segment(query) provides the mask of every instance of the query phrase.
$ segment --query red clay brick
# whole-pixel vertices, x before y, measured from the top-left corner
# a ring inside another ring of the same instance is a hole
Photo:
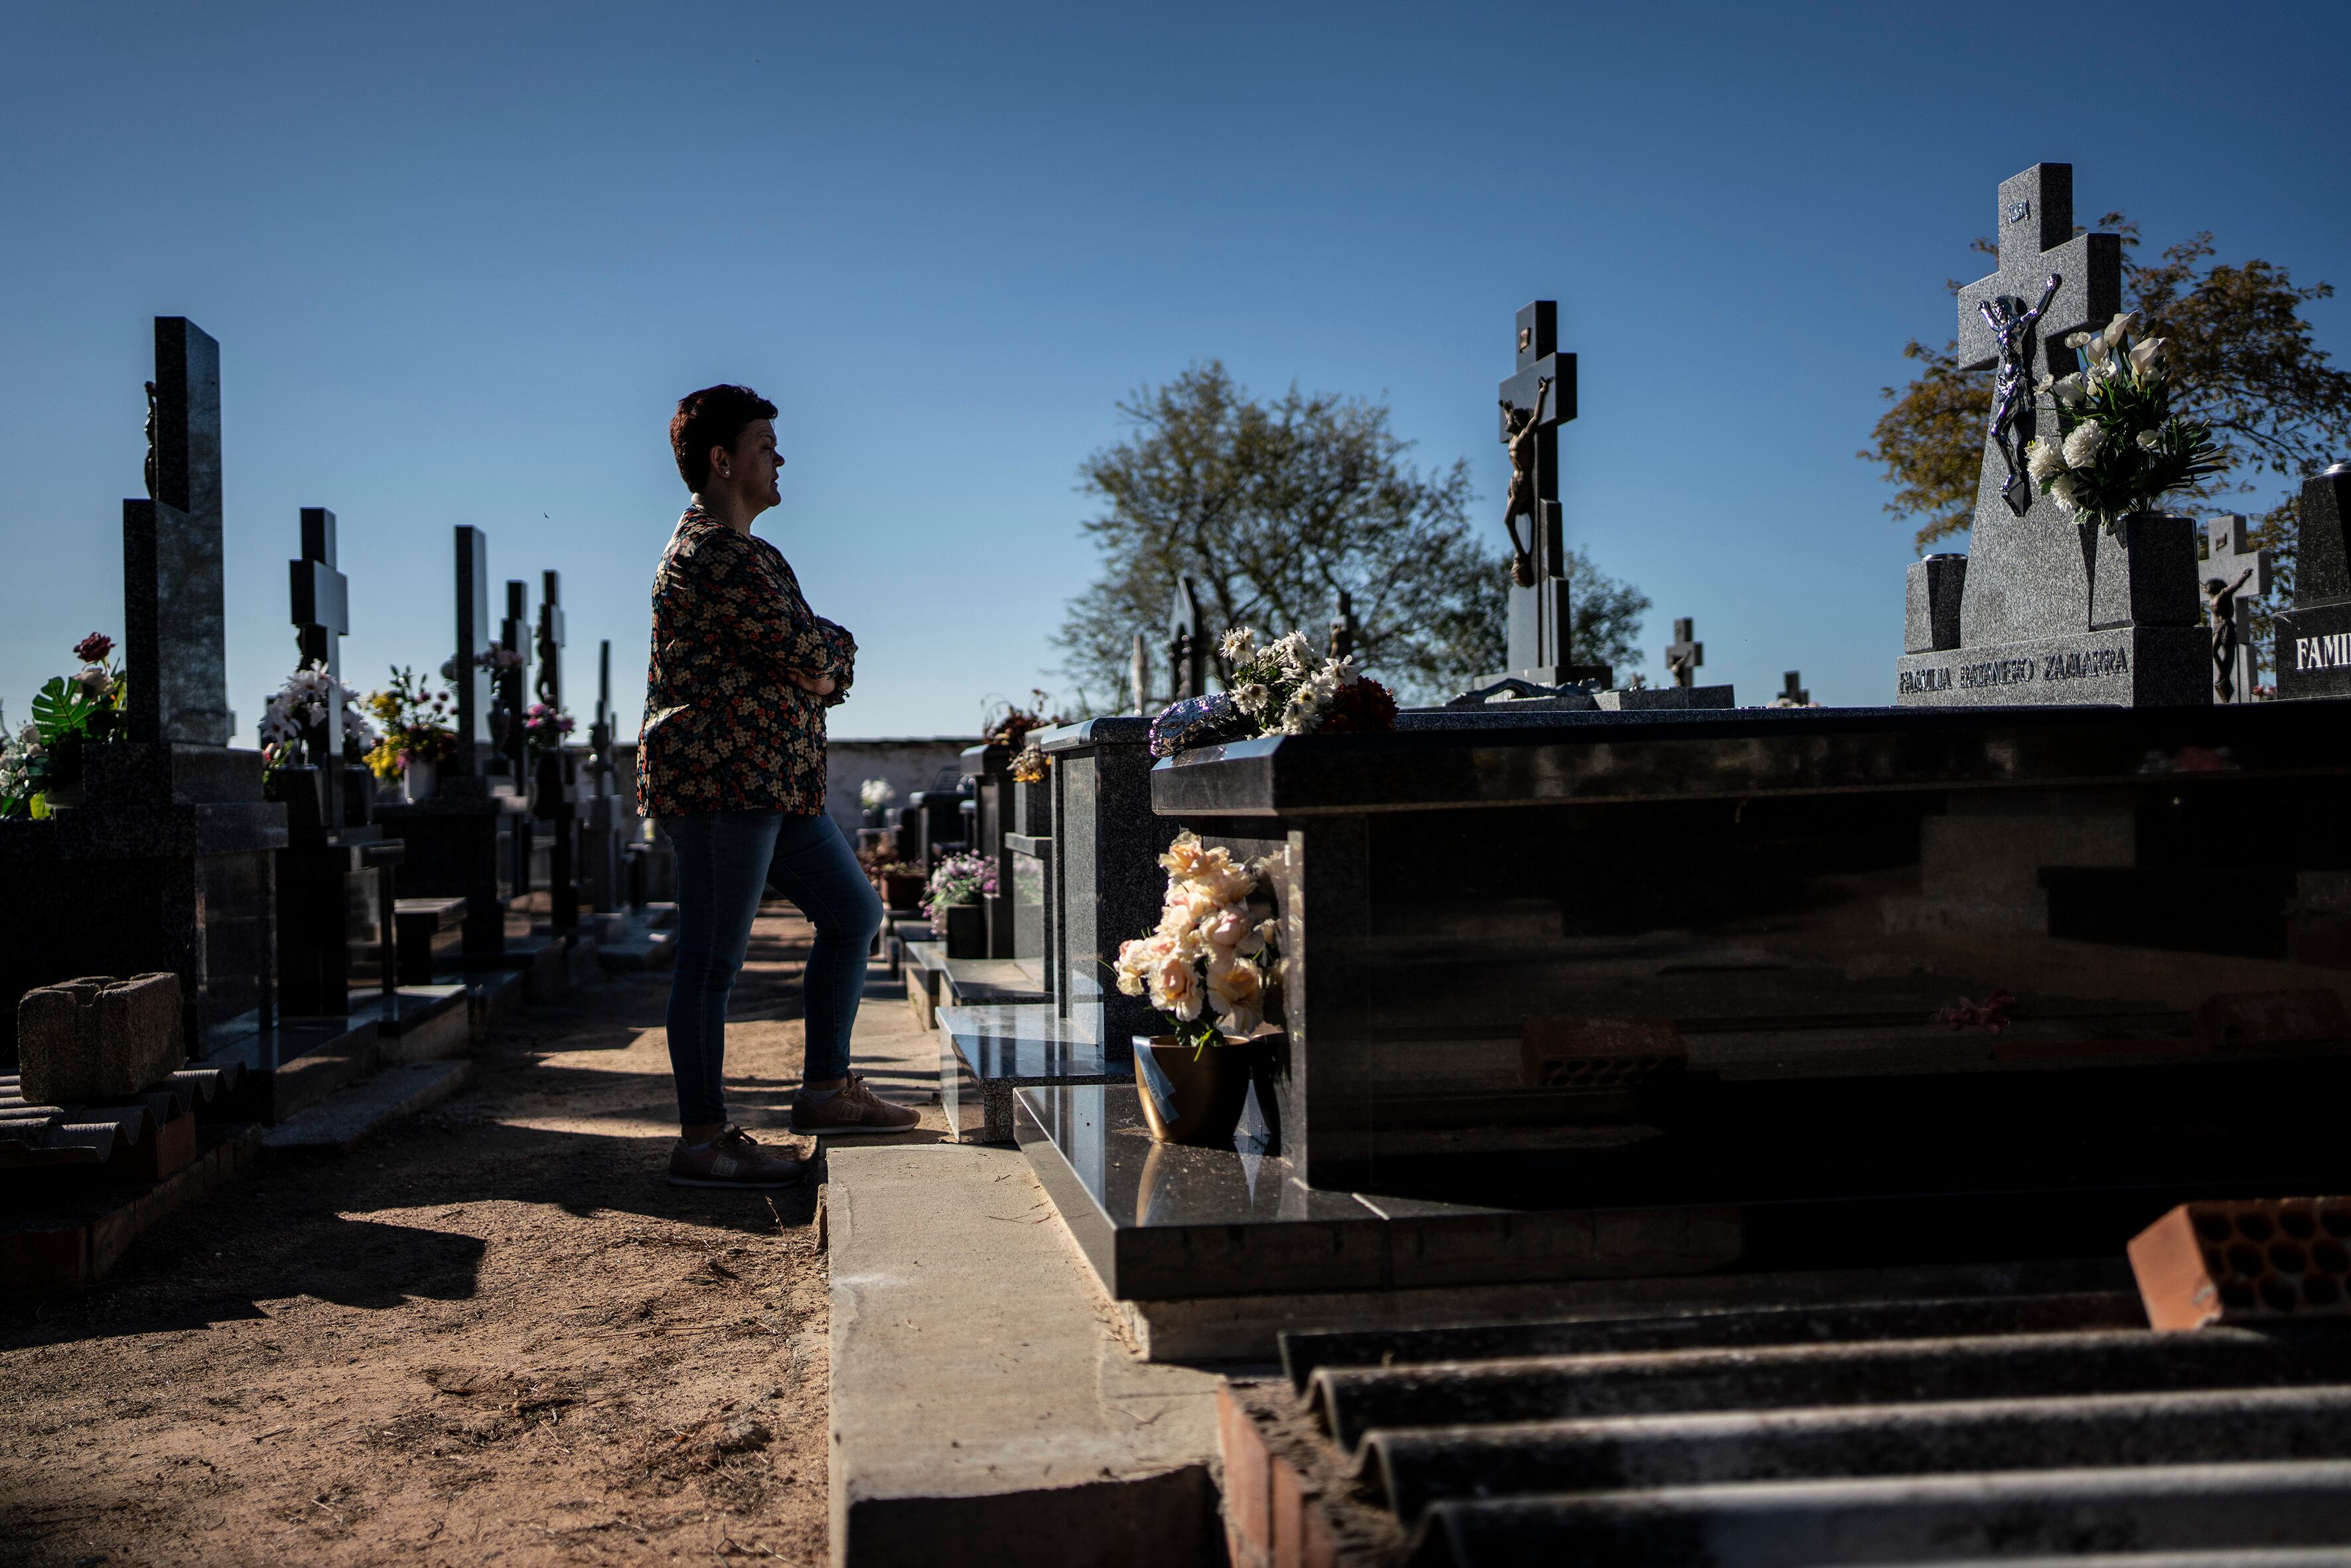
[[[2150,1323],[2158,1330],[2187,1330],[2209,1325],[2351,1315],[2351,1197],[2306,1197],[2189,1203],[2170,1210],[2130,1242],[2128,1253]]]
[[[1218,1424],[1224,1471],[1223,1507],[1229,1552],[1236,1568],[1270,1568],[1274,1556],[1270,1479],[1271,1458],[1249,1412],[1227,1383],[1218,1389]]]

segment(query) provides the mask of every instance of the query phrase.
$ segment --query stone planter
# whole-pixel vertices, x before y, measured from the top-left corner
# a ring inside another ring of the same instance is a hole
[[[987,957],[987,937],[985,909],[978,903],[947,905],[938,911],[943,925],[948,957],[958,959],[977,959]]]
[[[1221,1035],[1219,1042],[1199,1049],[1171,1035],[1134,1037],[1135,1078],[1144,1114],[1154,1138],[1159,1142],[1200,1146],[1229,1146],[1243,1113],[1256,1066],[1263,1054],[1259,1039]]]
[[[894,913],[913,912],[919,908],[926,880],[918,873],[885,873],[881,879],[881,890],[886,908]]]
[[[2201,620],[2201,601],[2198,581],[2197,527],[2192,518],[2137,512],[2108,525],[2080,523],[2091,572],[2090,631],[2139,626],[2194,626]]]

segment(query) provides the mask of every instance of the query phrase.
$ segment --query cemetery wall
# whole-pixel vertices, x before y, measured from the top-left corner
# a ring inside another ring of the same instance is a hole
[[[897,803],[904,805],[914,792],[931,789],[943,768],[960,766],[962,750],[979,742],[976,737],[910,737],[852,739],[828,738],[827,813],[852,841],[864,821],[858,796],[862,780],[877,777],[888,780],[897,791]]]

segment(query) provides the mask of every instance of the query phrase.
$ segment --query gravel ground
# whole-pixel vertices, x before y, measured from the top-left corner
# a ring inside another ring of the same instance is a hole
[[[663,1180],[675,1115],[661,1025],[666,976],[612,980],[530,1013],[491,1043],[471,1092],[329,1164],[270,1166],[164,1221],[91,1293],[0,1310],[0,1562],[46,1564],[534,1563],[748,1557],[812,1564],[825,1560],[827,1316],[814,1187],[763,1195],[671,1188]],[[728,1057],[732,1113],[752,1130],[782,1127],[800,1061],[799,977],[809,928],[780,904],[761,915],[735,1001]]]

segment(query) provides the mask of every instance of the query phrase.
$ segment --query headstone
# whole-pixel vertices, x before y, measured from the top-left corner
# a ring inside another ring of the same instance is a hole
[[[2294,607],[2276,613],[2275,672],[2280,698],[2351,696],[2351,550],[2346,550],[2346,518],[2351,512],[2351,463],[2338,463],[2304,483],[2297,507],[2298,542]]]
[[[131,683],[125,718],[131,740],[226,747],[235,729],[226,693],[223,561],[219,352],[216,341],[183,317],[155,319],[156,380],[150,383],[148,499],[124,501],[125,668]]]
[[[485,661],[493,647],[486,535],[479,528],[461,524],[455,528],[456,650],[448,673],[455,693],[459,742],[457,757],[446,770],[466,776],[482,774],[490,741],[489,717],[495,698],[493,676]]]
[[[1801,685],[1801,671],[1791,670],[1784,673],[1782,691],[1772,699],[1771,706],[1786,707],[1807,707],[1813,706],[1810,692]]]
[[[577,929],[581,892],[578,876],[578,814],[575,797],[577,754],[565,747],[559,729],[550,727],[543,743],[535,782],[535,814],[539,821],[551,825],[548,875],[551,925],[559,935]],[[560,600],[559,572],[549,569],[542,573],[542,598],[537,632],[538,672],[535,687],[538,701],[549,710],[550,727],[563,714],[562,656],[567,632]]]
[[[1205,632],[1193,580],[1188,577],[1180,577],[1177,581],[1171,607],[1168,632],[1170,674],[1170,703],[1205,695],[1208,641]]]
[[[289,561],[291,618],[296,629],[299,664],[321,664],[338,686],[340,681],[340,642],[349,631],[348,580],[338,569],[336,516],[325,507],[303,507],[300,512],[300,558]],[[330,825],[342,824],[343,733],[340,697],[326,703],[324,717],[311,727],[308,747],[312,765],[318,768],[324,821]]]
[[[496,711],[511,670],[490,668],[495,653],[503,644],[493,636],[486,536],[480,528],[458,525],[454,537],[454,655],[441,672],[456,692],[457,752],[430,799],[381,806],[377,812],[406,845],[400,876],[403,892],[416,896],[466,899],[461,949],[468,960],[495,964],[506,954],[505,905],[499,862],[505,822],[522,810],[513,795],[494,788],[505,765],[503,713]]]
[[[1565,558],[1559,490],[1559,426],[1577,416],[1576,357],[1557,352],[1557,302],[1538,299],[1518,311],[1515,327],[1516,370],[1499,388],[1500,441],[1510,452],[1512,476],[1504,504],[1504,525],[1511,544],[1507,670],[1478,678],[1480,687],[1514,680],[1542,687],[1607,679],[1605,668],[1572,665],[1568,661],[1572,630],[1571,585],[1562,570]]]
[[[364,969],[373,968],[383,981],[384,924],[392,867],[405,852],[370,821],[369,788],[348,779],[344,763],[340,701],[337,695],[306,737],[310,763],[278,772],[279,798],[288,803],[288,842],[276,856],[276,918],[279,1011],[289,1017],[342,1017],[350,1011],[350,987]],[[336,516],[325,507],[304,507],[299,514],[300,557],[288,562],[291,613],[302,664],[319,664],[340,684],[340,641],[349,629],[347,579],[339,570]]]
[[[2121,245],[2115,234],[2074,234],[2071,165],[2043,162],[2004,182],[1998,190],[1998,269],[1958,293],[1959,358],[1963,370],[1993,374],[1994,409],[1984,437],[1970,555],[1923,559],[1909,568],[1904,656],[1896,663],[1896,702],[1912,706],[2192,705],[2210,701],[2210,648],[2195,591],[2195,528],[2185,519],[2147,519],[2121,532],[2076,520],[2029,480],[2024,452],[2032,438],[2058,429],[2053,402],[2032,388],[2041,374],[2064,375],[2075,367],[2067,335],[2105,326],[2121,308]],[[1956,599],[1957,637],[1949,640]]]
[[[2266,595],[2273,587],[2273,557],[2269,550],[2253,546],[2250,520],[2241,514],[2221,514],[2205,519],[2206,554],[2200,576],[2212,642],[2213,702],[2221,704],[2254,702],[2259,676],[2259,658],[2252,634],[2255,600]]]
[[[622,867],[622,844],[627,817],[622,799],[615,791],[611,703],[611,642],[604,638],[599,644],[597,703],[590,734],[589,779],[580,832],[581,884],[591,907],[600,912],[618,911],[626,901]]]
[[[1353,607],[1351,592],[1343,589],[1338,595],[1338,612],[1331,622],[1328,647],[1328,657],[1336,659],[1353,656],[1360,630]]]
[[[497,710],[491,727],[504,773],[518,789],[528,789],[528,747],[523,721],[528,704],[528,662],[535,637],[528,609],[527,582],[510,579],[506,584],[505,615],[500,623],[499,643],[508,659],[496,674]]]
[[[28,989],[78,975],[170,972],[179,977],[183,1040],[192,1055],[257,1039],[275,1020],[271,896],[273,852],[287,844],[286,807],[265,800],[261,753],[231,747],[222,601],[221,416],[218,345],[185,318],[157,318],[153,329],[157,361],[148,413],[147,498],[124,502],[123,605],[127,737],[83,746],[80,803],[52,798],[49,820],[0,821],[0,1061],[13,1052],[17,999]]]
[[[1694,618],[1679,618],[1673,622],[1674,641],[1666,650],[1667,665],[1675,685],[1687,689],[1695,686],[1695,671],[1704,664],[1704,644],[1693,639]]]

